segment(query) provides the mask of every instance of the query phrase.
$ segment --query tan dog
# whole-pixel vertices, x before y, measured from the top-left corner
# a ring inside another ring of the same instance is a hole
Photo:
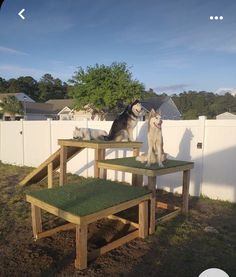
[[[152,109],[150,113],[149,112],[148,125],[148,153],[137,157],[136,159],[137,161],[141,161],[142,163],[147,162],[146,166],[150,166],[150,165],[158,162],[159,167],[164,167],[163,163],[162,162],[166,160],[166,153],[164,153],[163,146],[162,128],[161,127],[162,124],[161,115],[153,109]]]

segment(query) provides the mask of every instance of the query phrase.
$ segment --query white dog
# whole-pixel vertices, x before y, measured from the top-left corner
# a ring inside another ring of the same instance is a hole
[[[161,115],[153,109],[152,109],[150,113],[149,112],[148,125],[148,153],[137,157],[136,159],[137,161],[141,161],[142,163],[147,162],[147,166],[151,166],[150,165],[158,162],[159,167],[164,167],[162,162],[166,160],[166,153],[164,153],[163,146],[162,128],[161,127],[162,124]]]
[[[73,137],[74,139],[91,140],[104,140],[104,136],[106,136],[109,134],[106,131],[98,129],[85,128],[81,128],[75,127],[75,129],[73,133]]]

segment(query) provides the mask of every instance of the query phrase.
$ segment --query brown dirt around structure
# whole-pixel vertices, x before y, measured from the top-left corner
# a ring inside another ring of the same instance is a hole
[[[59,233],[47,238],[34,241],[32,237],[30,206],[25,200],[25,194],[30,191],[46,187],[46,182],[26,187],[16,187],[19,181],[33,169],[0,164],[0,276],[136,276],[185,277],[197,276],[207,268],[216,267],[223,269],[231,276],[236,276],[236,205],[225,202],[210,200],[206,198],[190,198],[190,212],[188,217],[179,216],[171,221],[159,224],[154,235],[150,236],[146,240],[136,239],[125,245],[109,252],[90,262],[87,269],[83,271],[79,271],[74,268],[75,250],[75,230]],[[89,226],[89,250],[103,245],[108,241],[126,233],[130,227],[114,220],[102,220]],[[44,228],[50,228],[62,224],[62,220],[43,212]],[[159,191],[158,194],[160,199],[179,205],[181,200],[179,196]],[[79,181],[80,177],[73,175],[68,175],[69,181]],[[133,210],[129,213],[135,217],[137,212]],[[58,182],[58,175],[54,180]]]

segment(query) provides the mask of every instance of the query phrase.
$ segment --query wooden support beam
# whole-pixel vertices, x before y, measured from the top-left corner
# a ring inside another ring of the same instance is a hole
[[[139,237],[144,238],[146,238],[148,235],[148,201],[144,201],[139,204]]]
[[[36,240],[38,238],[38,234],[42,232],[42,224],[41,213],[41,209],[38,207],[32,204],[31,203],[31,207],[32,223],[33,235]]]
[[[76,252],[75,267],[80,270],[87,268],[87,255],[88,257],[87,248],[87,235],[88,229],[87,225],[76,225]]]
[[[66,183],[66,179],[67,163],[67,147],[65,146],[61,146],[60,155],[60,178],[59,185],[62,186]]]
[[[73,229],[75,229],[76,225],[72,223],[69,223],[62,225],[42,232],[37,235],[37,239],[39,239],[51,236],[56,233],[63,231],[67,231]]]
[[[121,238],[116,240],[100,248],[95,250],[88,255],[88,260],[93,260],[98,257],[98,256],[103,254],[116,248],[132,240],[139,237],[139,230],[136,230]]]
[[[132,175],[132,182],[131,182],[133,186],[142,186],[143,180],[143,175],[133,174]],[[133,148],[133,156],[136,157],[139,155],[140,151],[140,149],[138,148]]]
[[[157,201],[156,203],[156,207],[159,208],[164,209],[175,210],[179,209],[179,207],[172,204],[165,203],[163,202]]]
[[[125,224],[129,224],[134,227],[138,229],[139,228],[139,224],[123,218],[119,217],[115,215],[109,215],[108,218],[114,220],[118,220]]]
[[[167,221],[175,217],[181,213],[181,209],[179,207],[179,209],[172,212],[168,214],[157,219],[156,218],[156,223],[163,222]]]
[[[189,191],[190,175],[190,170],[186,170],[184,171],[183,172],[183,188],[182,192],[183,202],[182,212],[185,214],[189,213],[188,212],[189,198]]]
[[[102,169],[98,168],[98,170],[99,178],[106,179],[107,177],[107,171],[106,169]],[[99,155],[100,160],[105,160],[106,154],[106,149],[100,149],[100,155],[99,153],[100,157]]]
[[[47,169],[48,171],[48,188],[52,188],[53,186],[53,162],[50,162],[48,165]]]

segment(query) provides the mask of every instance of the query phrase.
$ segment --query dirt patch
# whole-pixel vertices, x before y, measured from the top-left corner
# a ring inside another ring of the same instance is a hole
[[[168,276],[197,276],[205,269],[211,267],[217,267],[226,271],[230,276],[234,276],[236,269],[236,206],[227,202],[215,201],[204,198],[190,200],[191,211],[188,217],[180,216],[166,223],[159,224],[155,234],[145,240],[137,239],[102,256],[89,264],[87,269],[83,271],[78,271],[74,269],[75,249],[75,230],[58,233],[51,237],[39,240],[35,242],[32,237],[30,206],[25,200],[25,193],[40,187],[46,187],[46,182],[23,188],[16,187],[19,181],[32,169],[0,164],[0,188],[1,192],[0,209],[0,276],[159,276],[163,277]],[[89,248],[93,249],[104,244],[109,240],[116,238],[129,230],[129,226],[113,220],[102,220],[89,226]],[[43,212],[44,228],[50,228],[63,223],[63,221]],[[168,201],[173,204],[180,204],[181,197],[163,192],[158,192],[159,198],[163,201]],[[203,230],[208,226],[212,227],[218,231],[217,233],[208,233]],[[80,181],[79,176],[69,175],[69,181]],[[134,208],[129,214],[135,218],[137,212]],[[58,181],[57,175],[54,182]]]

